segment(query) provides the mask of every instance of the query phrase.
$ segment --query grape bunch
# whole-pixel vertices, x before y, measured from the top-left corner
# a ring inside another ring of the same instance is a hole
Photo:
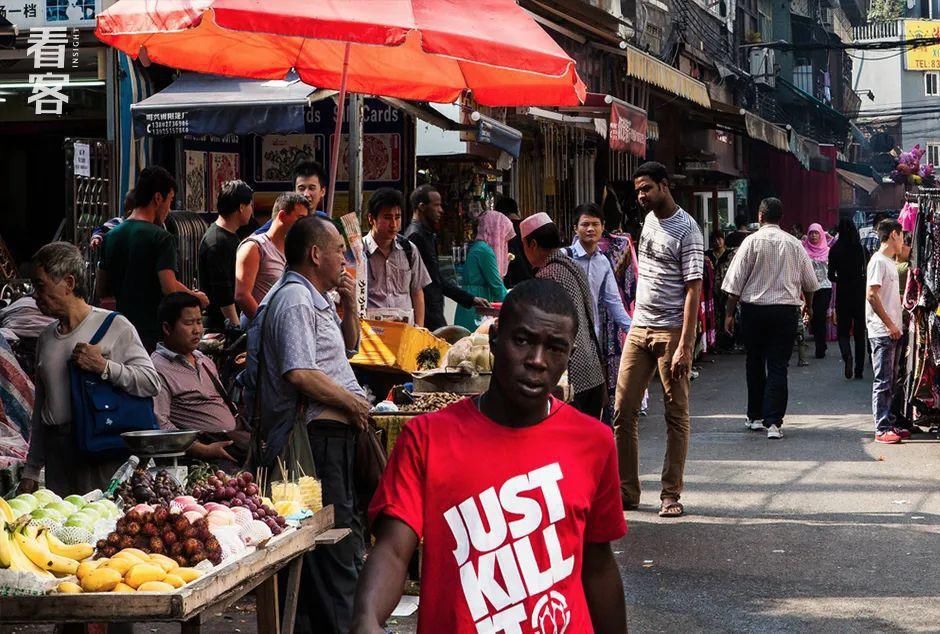
[[[153,504],[168,504],[175,497],[182,494],[181,486],[164,470],[159,470],[153,478],[145,468],[137,468],[128,480],[120,485],[116,491],[116,495],[120,497],[126,508],[140,503]]]
[[[274,535],[280,534],[286,525],[285,519],[277,514],[275,510],[264,504],[260,496],[260,489],[253,481],[253,475],[249,472],[242,472],[233,477],[229,477],[223,470],[217,470],[215,474],[207,478],[204,485],[197,485],[193,491],[193,495],[202,504],[209,502],[215,502],[230,507],[246,507],[251,513],[253,519],[264,521],[270,529]]]
[[[182,567],[193,566],[206,559],[216,565],[222,560],[222,552],[220,544],[210,531],[207,520],[203,518],[192,523],[180,513],[171,513],[167,506],[162,505],[156,507],[153,512],[139,512],[132,509],[117,521],[115,530],[104,539],[98,541],[95,558],[112,557],[119,551],[128,548],[136,548],[150,554],[161,554],[172,558]]]

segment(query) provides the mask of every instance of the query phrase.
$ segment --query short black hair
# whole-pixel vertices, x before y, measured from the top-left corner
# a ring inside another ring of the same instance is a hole
[[[518,214],[518,204],[514,198],[507,196],[501,196],[494,204],[494,209],[499,212],[507,216]]]
[[[430,204],[430,195],[433,193],[439,193],[435,187],[429,184],[423,184],[415,189],[412,193],[410,199],[412,210],[416,210],[420,204]]]
[[[371,195],[368,202],[368,216],[375,219],[383,209],[397,207],[404,210],[405,204],[403,194],[398,190],[391,188],[380,188]]]
[[[158,307],[158,319],[161,326],[166,323],[172,328],[180,318],[184,309],[191,308],[201,308],[199,300],[195,295],[186,292],[178,291],[166,295],[162,298]]]
[[[123,205],[123,216],[126,217],[130,215],[134,210],[136,206],[135,195],[135,191],[132,187],[126,194],[124,198]]]
[[[524,242],[527,243],[534,240],[538,246],[544,249],[556,249],[562,246],[561,238],[557,226],[553,223],[548,223],[531,232],[524,238]]]
[[[764,221],[776,224],[781,220],[784,214],[783,205],[779,198],[769,197],[762,200],[759,207],[759,213],[762,213],[764,217]]]
[[[652,161],[641,164],[633,174],[633,181],[644,176],[648,177],[654,182],[658,184],[668,180],[668,172],[665,166],[659,162]]]
[[[134,188],[134,208],[147,207],[152,201],[158,192],[165,197],[172,191],[178,191],[178,186],[176,181],[170,173],[165,168],[158,166],[144,168],[140,173]]]
[[[243,180],[231,180],[223,183],[217,198],[217,209],[219,214],[224,217],[230,216],[239,210],[242,205],[252,203],[253,190]]]
[[[747,226],[749,223],[749,219],[747,215],[743,213],[737,213],[734,218],[735,227],[738,228],[743,226]]]
[[[272,217],[282,211],[288,213],[292,212],[295,207],[299,205],[303,206],[310,212],[311,208],[309,200],[302,195],[294,192],[289,192],[279,195],[274,204],[272,210]]]
[[[323,245],[328,234],[328,226],[333,224],[331,220],[315,215],[309,215],[297,221],[288,232],[285,241],[285,257],[288,267],[295,268],[304,264],[313,245]]]
[[[723,240],[725,239],[725,235],[723,231],[719,229],[717,229],[710,233],[709,240],[709,244],[712,245],[719,239]]]
[[[304,160],[295,165],[291,180],[295,182],[298,177],[307,178],[313,176],[317,177],[321,187],[326,188],[329,184],[328,174],[322,165],[318,162],[311,160]]]
[[[499,313],[499,322],[503,323],[510,315],[527,316],[529,308],[536,308],[552,315],[570,318],[574,325],[574,334],[578,334],[579,322],[577,312],[573,303],[563,286],[553,280],[542,278],[533,278],[522,282],[513,287],[512,291],[506,295]]]
[[[891,218],[887,218],[880,221],[877,227],[877,232],[881,243],[887,242],[891,235],[895,232],[901,232],[903,236],[903,228],[899,221]]]
[[[601,209],[600,206],[592,202],[584,203],[577,206],[574,211],[575,224],[580,223],[582,216],[586,216],[599,219],[603,225],[605,221],[604,213]]]

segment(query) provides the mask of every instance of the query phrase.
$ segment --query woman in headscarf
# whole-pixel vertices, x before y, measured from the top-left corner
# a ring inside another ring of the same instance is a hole
[[[810,258],[820,286],[819,290],[813,294],[812,318],[810,327],[815,343],[815,358],[820,359],[825,358],[827,347],[826,338],[828,309],[832,295],[832,284],[828,277],[829,237],[819,223],[813,223],[809,227],[806,235],[803,240],[804,247]]]
[[[855,379],[862,379],[866,355],[865,339],[866,335],[865,305],[866,301],[866,254],[860,240],[859,233],[853,221],[847,217],[841,219],[838,228],[838,239],[832,246],[829,252],[828,279],[836,284],[836,316],[838,341],[844,365],[844,375],[847,380],[853,378],[853,365]],[[849,335],[854,335],[855,345],[854,357]]]
[[[482,297],[492,302],[501,302],[505,297],[507,291],[498,267],[497,256],[492,248],[480,235],[480,223],[482,216],[470,217],[475,237],[467,252],[462,275],[462,288],[476,297]],[[454,323],[472,332],[480,325],[482,319],[473,306],[469,307],[457,306]],[[485,212],[484,216],[491,214],[501,215],[496,212]]]

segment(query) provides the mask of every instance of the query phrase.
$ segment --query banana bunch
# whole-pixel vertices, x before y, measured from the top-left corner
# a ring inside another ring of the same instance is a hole
[[[13,512],[4,499],[0,498],[0,567],[22,572],[30,572],[44,578],[51,578],[57,575],[72,575],[77,572],[80,561],[93,555],[94,547],[90,544],[65,545],[47,530],[28,525],[24,520],[14,521]]]

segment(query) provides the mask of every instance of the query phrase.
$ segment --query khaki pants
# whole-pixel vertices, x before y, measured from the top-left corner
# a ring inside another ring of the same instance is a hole
[[[667,426],[666,451],[662,473],[662,487],[661,498],[679,499],[683,486],[683,476],[690,435],[689,400],[689,375],[677,380],[673,378],[670,371],[671,360],[681,340],[681,330],[632,327],[623,349],[617,384],[614,421],[614,430],[617,444],[622,498],[625,503],[638,504],[640,499],[638,443],[638,417],[644,393],[657,369],[664,388],[665,419]]]

